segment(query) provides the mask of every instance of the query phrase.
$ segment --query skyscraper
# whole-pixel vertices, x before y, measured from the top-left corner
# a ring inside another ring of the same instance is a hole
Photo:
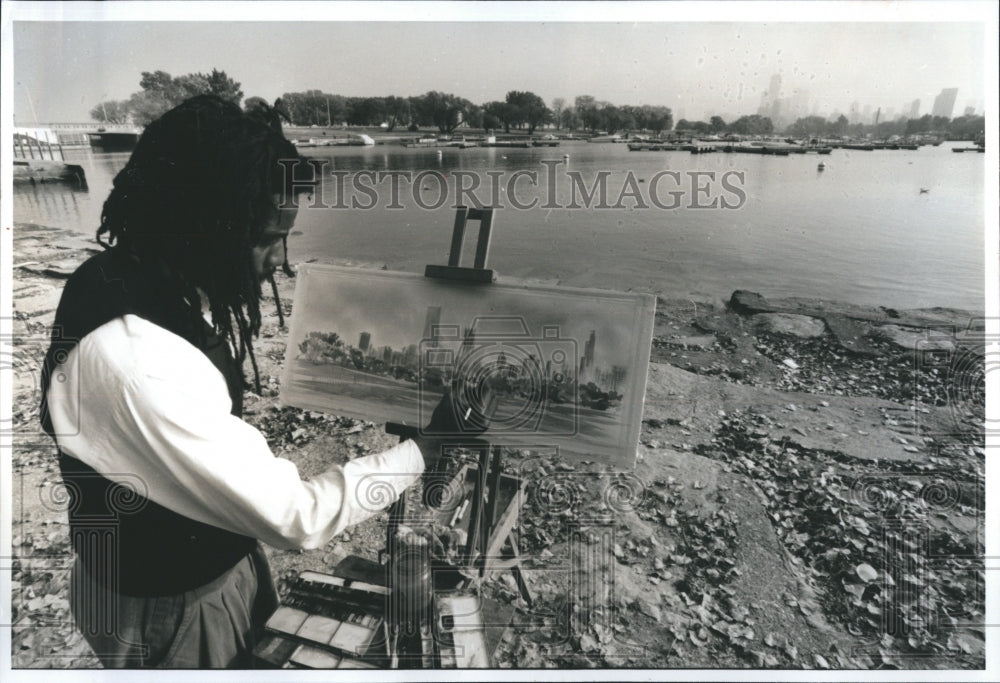
[[[920,100],[916,99],[911,103],[910,109],[909,118],[914,119],[919,118],[920,104]]]
[[[856,100],[851,103],[849,110],[848,119],[851,124],[855,124],[861,122],[860,106],[859,102]]]
[[[371,339],[371,335],[370,332],[361,332],[358,347],[362,352],[366,352],[369,348]]]
[[[611,378],[611,385],[610,389],[613,391],[618,391],[619,387],[623,384],[627,376],[627,367],[616,365],[612,367]]]
[[[780,74],[774,74],[770,79],[768,87],[762,94],[761,99],[761,104],[758,110],[758,115],[770,117],[775,120],[781,112],[781,104],[780,100],[781,90],[781,78]]]
[[[427,310],[424,329],[422,338],[429,347],[437,346],[437,342],[438,332],[436,328],[440,325],[441,310],[441,306],[429,306]]]
[[[947,88],[942,90],[940,94],[935,99],[932,111],[932,115],[936,117],[940,116],[942,117],[951,118],[954,110],[955,102],[957,98],[958,88]]]

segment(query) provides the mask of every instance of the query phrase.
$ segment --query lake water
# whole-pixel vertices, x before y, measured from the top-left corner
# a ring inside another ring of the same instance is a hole
[[[426,263],[447,263],[457,182],[482,181],[474,196],[505,207],[497,212],[489,264],[499,275],[573,286],[652,292],[668,297],[701,296],[727,298],[734,289],[750,289],[770,297],[811,296],[895,307],[953,306],[981,312],[984,294],[984,154],[950,152],[952,143],[910,151],[834,151],[829,156],[793,155],[785,157],[719,153],[693,155],[688,152],[630,152],[625,145],[563,142],[560,147],[528,149],[480,148],[408,149],[396,146],[304,149],[344,175],[325,179],[321,200],[333,206],[341,199],[372,203],[370,193],[355,190],[342,197],[337,184],[374,186],[379,196],[372,209],[303,208],[290,241],[290,259],[421,272]],[[114,175],[129,156],[68,149],[66,158],[84,166],[90,187],[86,192],[60,185],[14,187],[14,221],[67,227],[93,235]],[[588,207],[578,192],[576,208],[562,208],[571,204],[572,174],[578,174],[588,189],[604,171],[609,205],[615,205],[623,186],[634,194],[615,209]],[[440,177],[424,174],[416,185],[401,179],[395,203],[390,196],[390,181],[363,172],[440,172]],[[540,205],[526,211],[513,207],[507,184],[518,171],[537,172],[536,186],[523,173],[513,186],[516,200],[527,205],[535,197]],[[739,208],[690,208],[691,204],[740,203],[740,194],[721,185],[726,172],[728,184],[747,195]],[[425,209],[419,205],[435,205],[443,187],[447,194],[441,208]],[[670,207],[678,191],[678,208],[656,208],[651,199]],[[470,265],[475,231],[467,239]],[[649,208],[636,207],[635,193]]]

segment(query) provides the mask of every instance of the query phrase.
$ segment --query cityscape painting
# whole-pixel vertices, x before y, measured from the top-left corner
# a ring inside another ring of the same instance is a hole
[[[412,274],[306,264],[299,269],[282,386],[282,400],[290,405],[378,422],[393,422],[417,427],[429,435],[436,433],[430,417],[440,408],[453,418],[447,422],[459,431],[477,434],[486,427],[483,437],[501,446],[555,448],[564,456],[632,466],[641,422],[655,305],[652,295],[509,283],[480,284],[436,279]]]

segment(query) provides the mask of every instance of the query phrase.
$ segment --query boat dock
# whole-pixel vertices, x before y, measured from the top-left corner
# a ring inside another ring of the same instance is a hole
[[[532,147],[531,141],[523,140],[503,140],[499,141],[493,140],[495,141],[489,141],[483,145],[487,147],[506,148],[528,148]]]
[[[669,143],[649,142],[640,142],[638,143],[629,143],[628,147],[630,151],[675,151],[686,150],[687,146]]]
[[[787,156],[792,152],[788,147],[784,147],[761,145],[727,145],[722,148],[724,152],[731,153],[741,153],[763,155],[768,155]]]
[[[13,181],[18,182],[40,183],[51,182],[72,182],[83,188],[87,187],[85,171],[81,165],[66,163],[63,154],[63,149],[56,134],[52,130],[44,128],[27,128],[15,127],[13,139]]]

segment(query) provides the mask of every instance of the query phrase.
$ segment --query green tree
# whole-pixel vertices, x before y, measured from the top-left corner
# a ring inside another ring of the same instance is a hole
[[[956,140],[963,140],[978,141],[984,136],[985,130],[985,117],[972,115],[957,117],[951,121],[949,128],[949,137]]]
[[[689,121],[685,119],[681,119],[677,124],[676,129],[690,134],[703,135],[709,135],[712,131],[710,124],[703,121]]]
[[[575,97],[574,107],[580,122],[583,127],[592,131],[596,131],[599,125],[598,105],[593,96],[585,95]]]
[[[376,97],[356,97],[346,99],[346,107],[345,118],[348,124],[362,126],[378,126],[386,119],[386,107],[384,98]]]
[[[239,105],[244,94],[241,88],[241,84],[232,79],[225,72],[213,68],[210,74],[204,76],[208,83],[209,88],[208,92]]]
[[[432,125],[437,127],[440,133],[449,134],[464,122],[465,115],[474,106],[470,101],[452,94],[435,91],[431,91],[421,96],[411,98],[411,105],[416,118],[420,125]]]
[[[149,90],[143,90],[132,95],[128,101],[128,108],[131,113],[133,122],[141,126],[147,125],[174,106],[168,98],[161,92]]]
[[[900,136],[905,135],[905,121],[883,121],[873,127],[873,132],[877,139],[886,139],[895,136]]]
[[[553,99],[551,109],[553,116],[553,120],[557,125],[561,125],[562,113],[566,106],[566,99],[559,97]]]
[[[493,130],[500,127],[504,127],[508,133],[510,124],[507,114],[508,106],[506,102],[496,101],[492,101],[483,105],[482,110],[482,127]]]
[[[238,105],[243,95],[240,84],[232,79],[223,71],[213,69],[210,74],[194,73],[183,75],[175,78],[165,71],[141,72],[140,91],[132,94],[128,101],[128,107],[134,122],[140,125],[145,125],[185,100],[200,94],[215,94]]]
[[[727,127],[726,123],[722,117],[716,115],[711,117],[709,123],[710,128],[712,132],[717,134],[725,131]]]
[[[842,136],[846,133],[849,123],[846,115],[840,114],[835,121],[832,122],[827,129],[827,133],[836,136]]]
[[[390,96],[385,98],[385,113],[389,131],[393,131],[398,124],[408,124],[411,118],[409,101],[406,97]]]
[[[648,106],[639,106],[625,105],[620,108],[632,121],[632,127],[640,131],[646,131],[648,127]]]
[[[738,134],[747,135],[767,135],[774,132],[774,128],[772,120],[768,117],[755,114],[740,117],[729,126],[730,131]]]
[[[471,103],[470,105],[466,110],[464,116],[464,123],[471,128],[481,128],[483,124],[483,120],[484,116],[482,107]]]
[[[506,102],[508,106],[511,123],[518,126],[527,125],[529,135],[533,134],[537,126],[552,121],[552,113],[544,103],[541,97],[531,92],[511,91],[506,94]]]
[[[610,134],[629,129],[635,123],[629,113],[618,107],[609,103],[602,103],[598,112],[598,119],[600,127],[605,130]]]
[[[162,93],[165,97],[171,97],[175,86],[173,77],[168,73],[162,70],[158,70],[153,72],[141,72],[140,87],[142,91]]]
[[[90,110],[89,114],[93,120],[104,123],[117,124],[124,124],[128,122],[131,115],[127,101],[115,101],[113,100],[100,103]]]
[[[288,112],[289,117],[293,125],[300,126],[322,126],[341,123],[345,120],[347,112],[346,99],[342,96],[325,93],[319,90],[308,90],[302,92],[284,93],[281,98]]]
[[[825,118],[818,116],[808,116],[806,117],[801,117],[786,128],[786,134],[798,137],[813,137],[822,135],[828,130],[829,125]]]
[[[559,122],[561,127],[566,130],[575,131],[581,124],[580,120],[574,107],[567,107],[562,111]]]
[[[660,106],[644,106],[643,108],[645,115],[645,124],[647,128],[658,136],[664,131],[672,130],[673,124],[672,112],[668,107]]]

